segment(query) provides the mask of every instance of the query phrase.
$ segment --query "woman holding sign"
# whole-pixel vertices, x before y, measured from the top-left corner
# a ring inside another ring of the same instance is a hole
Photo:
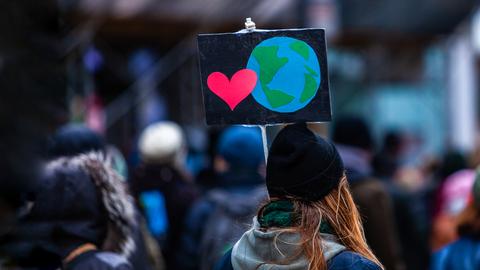
[[[273,142],[268,157],[266,178],[270,201],[260,208],[257,215],[253,220],[253,226],[240,239],[218,264],[217,269],[247,270],[252,269],[305,269],[313,270],[358,269],[384,269],[366,243],[359,214],[350,193],[341,158],[332,144],[316,136],[303,124],[296,124],[287,127],[281,131]]]

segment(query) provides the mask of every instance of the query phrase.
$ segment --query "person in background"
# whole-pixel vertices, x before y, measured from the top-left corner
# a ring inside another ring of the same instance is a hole
[[[434,180],[432,184],[430,206],[430,216],[431,220],[429,236],[429,243],[430,253],[438,250],[447,244],[451,243],[457,239],[456,220],[457,215],[461,212],[466,205],[467,201],[467,197],[474,179],[475,172],[468,168],[468,162],[464,154],[460,151],[450,149],[444,155],[440,163],[439,167],[436,171]],[[456,190],[456,192],[451,191]]]
[[[285,127],[275,138],[270,149],[267,164],[266,183],[270,199],[258,210],[250,230],[246,231],[233,247],[216,266],[216,270],[239,269],[245,270],[262,269],[307,269],[311,270],[370,269],[384,269],[366,243],[359,214],[353,201],[344,172],[343,162],[334,145],[318,137],[303,124],[296,124]]]
[[[106,147],[106,143],[103,137],[86,126],[82,124],[66,124],[58,129],[50,138],[48,148],[48,157],[53,158],[73,156],[83,153],[87,153],[93,151],[104,151]]]
[[[456,228],[459,239],[454,242],[449,244],[433,254],[430,269],[433,270],[469,270],[480,269],[480,186],[480,174],[477,168],[475,179],[471,193],[470,200],[468,204],[459,215],[456,220]]]
[[[142,163],[136,169],[133,177],[132,190],[145,216],[150,230],[160,244],[165,258],[167,269],[179,269],[176,264],[174,256],[178,250],[185,217],[187,212],[198,193],[196,188],[191,181],[185,169],[186,143],[182,129],[175,122],[163,121],[148,126],[142,133],[139,139],[138,146]]]
[[[373,177],[373,173],[371,163],[374,148],[373,141],[369,128],[362,119],[355,117],[342,117],[334,123],[333,134],[333,140],[342,158],[345,165],[346,173],[354,200],[364,221],[364,225],[365,235],[367,242],[372,249],[374,253],[388,270],[404,269],[405,265],[402,257],[394,217],[392,201],[385,185],[379,180]]]
[[[410,270],[423,270],[427,268],[430,255],[428,229],[430,225],[428,207],[430,201],[427,195],[427,188],[407,188],[410,186],[400,183],[399,177],[404,167],[403,160],[407,142],[404,134],[398,131],[390,130],[385,135],[383,141],[382,149],[374,157],[372,164],[374,176],[381,180],[385,185],[392,199],[396,225],[398,231],[399,241],[406,268]]]
[[[121,154],[115,147],[107,144],[102,136],[86,126],[82,124],[68,124],[59,128],[51,138],[48,148],[48,155],[50,159],[62,157],[70,157],[95,151],[101,153],[105,158],[105,162],[121,176],[122,184],[127,185],[126,179],[128,176],[125,163]],[[135,250],[130,254],[128,259],[132,265],[133,269],[144,270],[153,269],[158,270],[164,268],[164,263],[159,248],[145,224],[143,217],[139,214],[137,209],[135,209],[136,220],[138,220],[134,229],[133,237],[135,242]]]
[[[446,154],[441,176],[445,176],[438,186],[435,196],[435,201],[431,237],[430,241],[432,251],[435,251],[447,244],[451,243],[457,239],[456,219],[468,203],[468,197],[475,179],[475,171],[468,168],[466,159],[458,152],[451,152]]]
[[[46,163],[40,187],[34,195],[35,199],[29,213],[25,215],[9,239],[2,239],[2,251],[17,259],[21,266],[42,268],[57,267],[70,270],[79,270],[83,269],[102,270],[112,269],[123,270],[133,269],[127,258],[136,247],[132,237],[135,224],[135,214],[133,200],[128,194],[121,182],[119,175],[107,165],[101,153],[92,153],[54,159]]]
[[[108,145],[102,136],[86,126],[82,124],[72,123],[74,124],[67,124],[59,128],[50,138],[47,151],[48,158],[53,158],[65,156],[74,156],[83,153],[87,153],[91,151],[97,151],[102,152],[105,156],[107,161],[111,166],[123,179],[127,180],[128,176],[128,169],[124,158],[119,150],[114,145]]]
[[[186,220],[186,230],[182,239],[182,247],[177,259],[182,262],[182,269],[211,269],[218,260],[235,242],[245,230],[245,225],[249,223],[260,203],[267,198],[267,193],[264,187],[264,179],[259,171],[263,168],[264,160],[263,145],[260,130],[255,127],[248,127],[234,126],[226,129],[220,136],[217,147],[217,153],[214,159],[214,169],[218,178],[211,182],[218,183],[213,187],[199,200],[193,205]]]
[[[391,130],[385,134],[383,141],[382,149],[375,155],[372,160],[372,164],[375,174],[375,176],[381,179],[392,179],[397,171],[400,165],[402,156],[404,149],[404,139],[401,133],[396,131]]]

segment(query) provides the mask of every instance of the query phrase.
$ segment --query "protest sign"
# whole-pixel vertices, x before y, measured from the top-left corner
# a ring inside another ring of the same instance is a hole
[[[321,29],[291,29],[289,30],[258,30],[247,32],[243,32],[219,34],[202,34],[198,36],[198,44],[201,81],[207,124],[236,124],[259,125],[300,122],[322,122],[331,120],[331,114],[326,50],[325,31]]]

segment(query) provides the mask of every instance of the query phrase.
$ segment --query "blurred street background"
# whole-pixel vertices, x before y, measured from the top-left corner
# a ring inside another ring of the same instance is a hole
[[[71,42],[66,58],[68,70],[66,91],[72,120],[83,120],[104,134],[124,151],[129,151],[136,135],[147,125],[155,120],[170,119],[178,122],[192,131],[187,133],[196,147],[204,147],[200,138],[205,130],[196,51],[196,34],[201,33],[235,32],[242,29],[245,17],[252,17],[258,28],[267,29],[313,27],[325,28],[328,36],[328,59],[334,115],[349,113],[360,114],[369,121],[378,140],[389,129],[404,131],[412,143],[417,144],[415,153],[410,153],[416,158],[443,153],[450,148],[466,151],[475,150],[478,107],[476,76],[478,71],[476,56],[480,46],[480,15],[476,14],[475,1],[360,1],[292,0],[270,1],[156,1],[152,0],[132,1],[61,1],[62,18],[73,27],[64,38]]]
[[[251,17],[258,29],[325,28],[327,36],[329,77],[332,102],[333,123],[311,125],[320,134],[330,138],[336,119],[352,115],[363,119],[369,127],[373,144],[371,151],[375,176],[387,183],[397,210],[397,227],[412,223],[419,225],[409,231],[399,230],[398,236],[406,269],[427,269],[430,253],[455,239],[453,219],[468,203],[468,192],[473,182],[474,170],[480,163],[480,5],[475,0],[242,0],[62,0],[54,1],[0,0],[0,205],[1,217],[0,236],[15,222],[8,214],[21,208],[38,185],[36,169],[44,158],[49,139],[60,127],[70,124],[82,124],[103,138],[107,144],[115,147],[123,158],[120,171],[131,181],[136,170],[142,163],[142,152],[138,143],[143,131],[152,124],[166,120],[176,122],[184,131],[186,150],[183,169],[202,194],[213,184],[205,180],[214,166],[219,135],[226,127],[208,127],[205,123],[198,65],[196,36],[201,33],[235,32],[244,28],[245,18]],[[452,175],[458,178],[468,177],[466,192],[456,190],[454,195],[449,195],[447,180]],[[404,205],[412,213],[407,218],[399,213]],[[174,265],[171,253],[163,254],[168,265]],[[419,242],[419,252],[408,252]],[[454,175],[465,169],[470,175]],[[407,197],[398,196],[398,190]]]

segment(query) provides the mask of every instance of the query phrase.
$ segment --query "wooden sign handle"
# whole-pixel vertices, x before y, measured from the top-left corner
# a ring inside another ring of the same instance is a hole
[[[261,125],[259,126],[261,130],[263,146],[265,161],[265,165],[267,164],[268,154],[268,146],[266,130],[266,125]]]

